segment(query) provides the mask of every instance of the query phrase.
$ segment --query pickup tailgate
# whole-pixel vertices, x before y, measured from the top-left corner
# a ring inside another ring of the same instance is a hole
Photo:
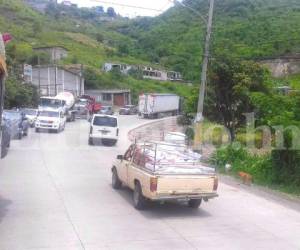
[[[157,183],[157,192],[156,192],[158,196],[173,196],[180,195],[178,196],[184,195],[184,196],[204,194],[211,194],[216,192],[217,178],[216,176],[196,175],[195,176],[191,175],[184,176],[178,175],[166,175],[164,176],[158,176]]]

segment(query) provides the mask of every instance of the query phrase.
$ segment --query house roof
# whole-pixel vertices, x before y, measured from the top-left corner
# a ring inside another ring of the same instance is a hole
[[[81,75],[79,74],[81,73],[74,70],[67,68],[67,66],[65,67],[61,66],[49,65],[41,65],[39,66],[33,66],[33,69],[44,68],[53,68],[57,67],[59,69],[63,70],[72,74],[80,77]]]
[[[130,93],[131,91],[127,89],[101,89],[103,90],[100,89],[96,90],[86,90],[85,93],[92,94],[115,94]]]

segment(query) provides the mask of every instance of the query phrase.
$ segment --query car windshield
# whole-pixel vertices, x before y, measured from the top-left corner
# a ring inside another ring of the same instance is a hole
[[[88,104],[88,100],[84,99],[79,99],[81,100],[78,100],[76,104],[79,105],[87,105]]]
[[[25,109],[23,112],[27,115],[33,115],[31,116],[37,115],[37,110],[31,109]]]
[[[127,105],[123,107],[126,109],[134,108],[132,107],[134,106]]]
[[[97,116],[94,118],[93,125],[100,126],[113,127],[117,127],[117,119],[113,117],[107,117]]]
[[[59,112],[51,111],[40,111],[39,113],[39,117],[59,117]]]
[[[111,107],[105,106],[104,107],[103,105],[102,110],[110,110]]]
[[[55,99],[45,98],[41,98],[40,101],[39,105],[43,107],[53,107],[55,108],[63,106],[63,101],[61,100]]]

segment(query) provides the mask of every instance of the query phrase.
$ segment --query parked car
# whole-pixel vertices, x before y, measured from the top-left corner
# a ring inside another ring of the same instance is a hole
[[[110,115],[114,115],[114,112],[112,106],[102,106],[99,112],[97,113],[99,114]]]
[[[102,115],[97,114],[92,117],[90,128],[89,139],[88,141],[89,145],[94,145],[95,140],[101,140],[101,142],[105,145],[112,146],[116,144],[118,140],[119,135],[118,120],[116,116]]]
[[[31,109],[25,108],[27,109],[23,109],[22,112],[24,113],[28,120],[30,127],[33,127],[31,128],[35,127],[35,123],[37,118],[38,112],[38,110],[36,109]]]
[[[39,133],[41,129],[44,129],[49,131],[53,131],[57,133],[64,130],[65,128],[67,118],[66,117],[63,110],[51,109],[43,109],[45,110],[41,110],[38,112],[38,116],[35,125],[35,131]]]
[[[0,158],[4,158],[7,154],[8,153],[8,149],[10,146],[11,136],[10,132],[10,128],[9,128],[7,123],[4,119],[2,126],[1,131],[2,129],[2,134],[1,147]]]
[[[4,110],[3,115],[4,119],[6,120],[7,124],[10,129],[11,138],[14,139],[22,139],[23,136],[28,136],[29,124],[28,120],[23,112],[16,110]]]
[[[136,106],[132,105],[126,105],[120,109],[119,112],[120,115],[136,115],[138,112],[138,110]]]
[[[160,202],[171,201],[183,201],[187,202],[189,207],[194,208],[198,208],[201,204],[202,200],[205,201],[217,197],[218,179],[214,168],[207,166],[200,162],[201,156],[185,146],[174,144],[145,142],[138,144],[132,144],[124,155],[119,155],[112,167],[112,187],[117,190],[123,185],[129,187],[133,192],[133,201],[136,209],[144,209],[148,201],[156,201]]]

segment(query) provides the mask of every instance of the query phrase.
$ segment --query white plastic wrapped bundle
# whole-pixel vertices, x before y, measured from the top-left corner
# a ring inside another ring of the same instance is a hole
[[[203,173],[203,169],[208,169],[200,163],[201,155],[192,151],[189,148],[176,145],[168,144],[153,144],[148,144],[140,147],[139,150],[140,154],[142,155],[144,167],[152,171],[164,173],[170,173],[168,172],[177,173],[183,173],[192,174]]]
[[[5,46],[1,32],[0,34],[0,54],[5,60]]]

